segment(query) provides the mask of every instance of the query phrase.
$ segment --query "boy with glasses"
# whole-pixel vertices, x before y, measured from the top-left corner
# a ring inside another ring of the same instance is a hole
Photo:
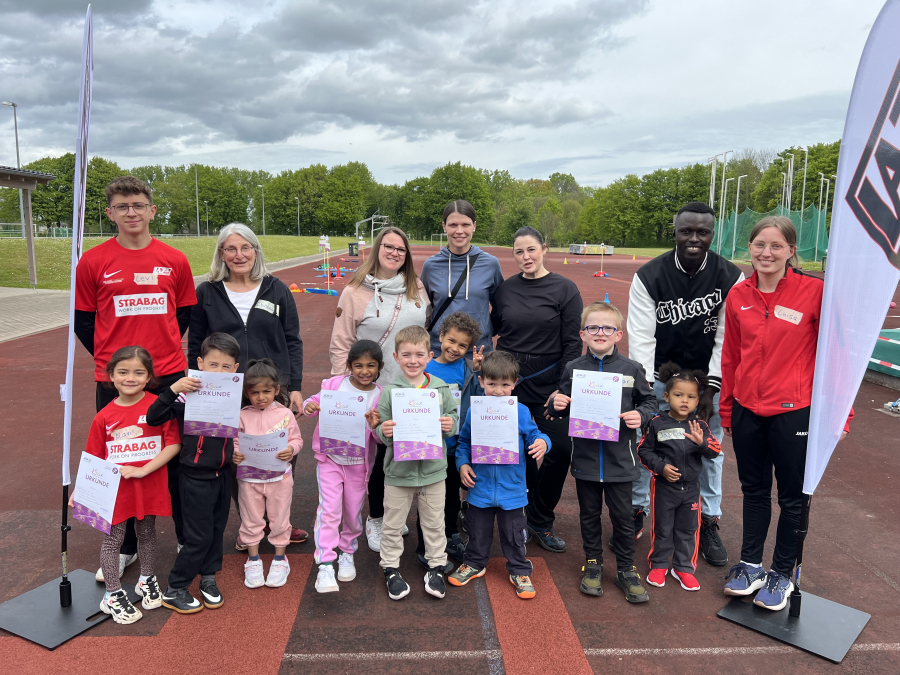
[[[118,226],[118,235],[86,251],[80,259],[76,272],[74,332],[95,361],[96,407],[98,412],[119,395],[106,376],[106,366],[112,354],[122,346],[139,344],[150,352],[160,385],[147,390],[157,395],[183,376],[187,362],[182,349],[181,338],[189,323],[192,306],[197,302],[191,270],[185,254],[150,236],[150,223],[157,212],[149,186],[137,178],[126,176],[115,179],[106,187],[107,215]],[[137,540],[134,530],[133,520],[129,520],[120,554],[120,577],[126,566],[137,560]],[[169,464],[169,481],[177,539],[182,542],[180,502],[178,498],[177,459]],[[102,581],[102,571],[97,571],[97,580]]]

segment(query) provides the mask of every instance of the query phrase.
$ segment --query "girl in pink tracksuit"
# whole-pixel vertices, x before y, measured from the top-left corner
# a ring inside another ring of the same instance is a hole
[[[240,450],[240,440],[234,438],[233,462],[237,465],[238,497],[241,515],[240,540],[248,545],[249,558],[245,566],[245,585],[249,588],[284,586],[290,571],[290,567],[285,555],[291,532],[290,512],[294,482],[289,462],[284,473],[278,474],[249,466],[239,467],[246,457]],[[255,436],[284,431],[284,448],[276,454],[276,458],[287,462],[302,449],[303,443],[297,422],[290,410],[279,399],[287,403],[286,395],[281,392],[279,372],[273,361],[269,358],[251,361],[244,375],[244,399],[250,404],[242,408],[240,415],[240,432]],[[267,578],[263,574],[263,564],[259,556],[259,544],[264,535],[265,521],[264,516],[268,516],[270,530],[269,541],[275,548],[275,555]]]
[[[315,560],[319,567],[315,588],[320,593],[339,591],[333,563],[338,558],[337,580],[348,582],[354,580],[356,573],[353,556],[357,548],[357,539],[363,533],[362,508],[367,492],[367,483],[375,460],[376,440],[373,431],[380,421],[377,410],[381,387],[375,383],[383,366],[382,350],[376,342],[369,340],[358,340],[349,350],[346,367],[350,374],[333,377],[322,382],[322,391],[306,400],[303,411],[306,416],[319,415],[322,392],[340,391],[365,397],[365,447],[333,439],[320,439],[320,425],[316,426],[313,437],[313,448],[317,462],[317,473],[320,495],[314,529],[315,548]],[[336,556],[335,548],[341,551],[340,557]]]

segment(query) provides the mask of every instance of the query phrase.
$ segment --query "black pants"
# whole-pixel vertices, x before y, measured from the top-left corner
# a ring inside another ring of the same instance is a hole
[[[498,507],[480,508],[470,503],[467,512],[467,522],[469,537],[464,558],[464,563],[476,569],[482,569],[487,565],[493,541],[494,522],[496,517],[502,551],[507,560],[506,568],[511,576],[531,576],[533,569],[532,563],[526,558],[525,531],[527,522],[524,508],[505,510]]]
[[[632,482],[601,482],[576,479],[576,490],[579,503],[581,532],[586,560],[596,560],[602,565],[603,552],[602,548],[603,542],[601,519],[604,495],[613,529],[611,549],[616,557],[618,571],[629,571],[633,565],[635,546],[633,512],[631,502]]]
[[[169,490],[172,504],[172,515],[175,526],[176,536],[179,543],[183,543],[182,532],[182,517],[178,486],[178,468],[179,458],[177,454],[167,465]],[[118,396],[118,392],[110,382],[96,382],[95,400],[97,412],[103,409]],[[120,553],[126,555],[133,555],[137,553],[137,536],[135,530],[134,517],[127,520],[124,540],[120,549]],[[158,377],[160,386],[146,389],[151,393],[158,395],[161,391],[168,388],[184,376],[184,371]]]
[[[444,512],[445,520],[445,535],[448,539],[453,535],[459,533],[458,518],[461,502],[459,493],[462,486],[459,473],[456,469],[455,456],[449,454],[446,483]],[[425,544],[420,521],[417,514],[416,527],[418,539],[416,554],[425,554]]]
[[[648,558],[651,569],[668,569],[670,556],[672,560],[672,567],[679,572],[694,574],[696,570],[696,564],[699,546],[700,502],[700,484],[698,479],[693,485],[685,486],[682,482],[672,483],[661,477],[652,476],[650,488],[651,510],[653,517],[651,528],[651,546]]]
[[[548,531],[553,529],[555,517],[554,511],[560,499],[565,481],[568,475],[571,456],[571,441],[568,435],[568,419],[562,418],[547,420],[544,415],[544,403],[526,404],[539,430],[550,438],[552,445],[550,451],[545,454],[540,469],[532,457],[526,453],[526,480],[529,502],[526,510],[528,525],[536,531]]]
[[[791,576],[799,549],[795,530],[799,529],[805,496],[802,490],[804,477],[809,423],[809,407],[768,417],[758,416],[735,401],[732,414],[732,439],[743,496],[743,537],[741,559],[748,563],[761,564],[772,511],[771,496],[774,475],[777,485],[777,497],[780,510],[772,565],[772,569],[785,576]]]
[[[384,464],[386,449],[386,445],[381,444],[377,444],[375,461],[369,478],[368,487],[369,517],[375,519],[384,517],[384,483],[385,479],[384,468]]]
[[[187,588],[197,575],[211,575],[221,570],[223,554],[223,537],[229,514],[231,478],[231,468],[226,465],[213,480],[197,480],[182,473],[180,479],[180,489],[182,504],[187,517],[184,521],[184,532],[185,542],[169,575],[168,584],[173,589]]]

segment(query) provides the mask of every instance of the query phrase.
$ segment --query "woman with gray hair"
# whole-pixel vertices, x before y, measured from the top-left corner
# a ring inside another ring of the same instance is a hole
[[[203,340],[212,333],[221,332],[229,334],[237,340],[241,348],[238,372],[243,372],[252,359],[272,358],[280,373],[282,390],[289,394],[291,406],[299,413],[302,409],[302,393],[303,344],[299,332],[299,318],[293,297],[288,287],[281,280],[267,273],[263,253],[257,236],[245,224],[233,223],[223,227],[218,236],[208,280],[197,287],[198,302],[192,309],[188,342],[188,363],[192,368],[197,362]],[[300,543],[308,538],[305,531],[292,527],[290,543]],[[238,540],[238,551],[247,547]],[[237,506],[235,480],[233,495]]]

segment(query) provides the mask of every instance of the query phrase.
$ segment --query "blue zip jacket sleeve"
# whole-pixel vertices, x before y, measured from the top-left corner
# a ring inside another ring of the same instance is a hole
[[[532,419],[527,407],[518,402],[519,464],[501,465],[471,464],[471,410],[467,413],[459,437],[456,453],[456,466],[459,471],[463,465],[470,464],[476,475],[474,487],[468,490],[467,501],[474,506],[481,508],[497,507],[508,510],[524,507],[528,503],[525,479],[525,449],[539,439],[545,440],[549,452],[551,445],[550,438],[540,432]]]

